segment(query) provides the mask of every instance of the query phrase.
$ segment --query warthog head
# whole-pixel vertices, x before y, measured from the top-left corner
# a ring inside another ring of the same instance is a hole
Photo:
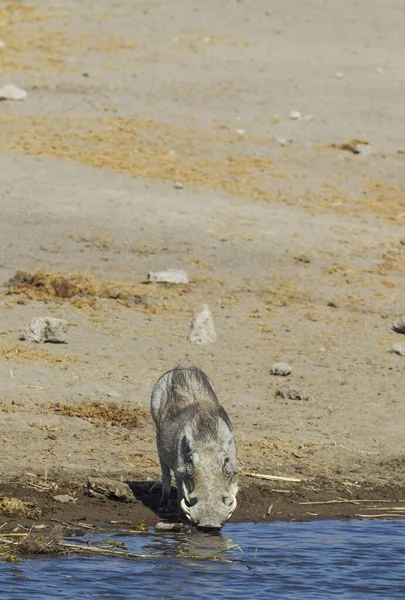
[[[208,436],[197,439],[189,426],[181,443],[182,466],[177,470],[176,476],[180,506],[184,514],[191,523],[202,528],[219,529],[234,511],[237,505],[236,496],[238,490],[237,479],[236,451],[232,432],[224,422],[219,419],[215,436]]]

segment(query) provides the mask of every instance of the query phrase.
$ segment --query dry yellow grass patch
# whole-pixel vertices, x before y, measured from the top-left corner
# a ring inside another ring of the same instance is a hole
[[[76,358],[72,356],[60,355],[54,355],[44,348],[31,346],[20,343],[4,343],[0,348],[0,355],[8,360],[12,360],[19,363],[36,362],[42,362],[51,365],[66,362],[66,361],[71,362],[76,360]]]
[[[97,425],[106,426],[118,426],[133,429],[141,426],[146,416],[145,410],[139,406],[129,407],[112,403],[96,401],[86,401],[74,404],[58,403],[50,409],[57,414],[69,417],[75,417],[83,419]]]
[[[40,517],[42,513],[41,509],[38,507],[33,508],[28,506],[25,502],[17,498],[11,497],[4,497],[0,503],[0,514],[11,518],[20,517],[24,517],[29,518],[36,519]]]

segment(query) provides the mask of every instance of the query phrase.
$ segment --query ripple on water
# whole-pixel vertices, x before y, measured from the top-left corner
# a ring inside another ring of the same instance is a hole
[[[338,598],[342,600],[405,599],[405,521],[354,521],[317,521],[306,523],[227,524],[219,536],[200,533],[186,534],[164,534],[157,536],[116,536],[130,551],[145,554],[159,554],[160,558],[150,558],[134,561],[116,558],[94,557],[47,557],[32,559],[16,564],[0,564],[1,600],[29,600],[89,598],[128,600],[138,598],[193,598],[197,600],[211,598],[224,600],[243,598],[259,599],[322,600]],[[233,562],[209,562],[188,557],[195,556],[203,558],[215,554]],[[106,539],[105,534],[90,539]]]

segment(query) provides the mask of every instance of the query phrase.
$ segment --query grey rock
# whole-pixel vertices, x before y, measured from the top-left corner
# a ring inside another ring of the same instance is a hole
[[[189,284],[188,274],[183,270],[173,269],[168,269],[166,270],[152,272],[152,271],[148,273],[148,282],[162,283],[183,284]]]
[[[158,532],[175,532],[184,531],[188,528],[185,524],[181,523],[161,522],[158,522],[155,526],[155,531]]]
[[[55,343],[67,343],[68,324],[67,320],[50,317],[36,317],[31,320],[29,325],[25,327],[21,334],[19,339],[31,342],[42,343],[48,342]]]
[[[101,498],[105,498],[123,501],[124,502],[133,502],[137,500],[128,484],[120,481],[107,478],[97,477],[89,477],[87,484],[87,494],[92,497]]]
[[[401,342],[393,345],[391,349],[391,352],[397,354],[401,356],[405,356],[405,342]]]
[[[53,500],[57,502],[66,504],[69,503],[76,503],[78,499],[68,494],[63,494],[61,495],[57,495],[53,497]]]
[[[188,338],[188,341],[194,344],[201,345],[212,344],[217,341],[217,335],[211,313],[209,309],[208,305],[203,305],[202,310],[193,317]]]
[[[288,400],[309,401],[310,397],[309,393],[303,390],[296,388],[289,388],[285,389],[276,391],[276,397],[280,397],[284,399]]]
[[[393,324],[392,328],[395,332],[400,333],[404,333],[405,335],[405,315],[397,319]]]
[[[6,84],[0,88],[0,100],[15,100],[20,101],[25,99],[28,95],[26,91],[18,87],[13,84]]]
[[[299,111],[293,110],[289,113],[289,118],[292,120],[300,120],[302,117],[301,113]]]
[[[274,364],[273,365],[270,372],[274,375],[282,376],[286,376],[290,375],[292,371],[292,367],[287,363],[283,362],[279,362]]]
[[[184,185],[180,182],[176,182],[174,186],[175,189],[183,189],[184,187]]]

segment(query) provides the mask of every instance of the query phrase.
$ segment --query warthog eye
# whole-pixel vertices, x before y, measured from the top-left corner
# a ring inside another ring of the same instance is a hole
[[[194,471],[195,471],[194,465],[191,459],[187,462],[186,467],[186,471],[187,475],[191,477],[194,475]]]
[[[230,477],[234,474],[233,473],[229,460],[229,458],[226,458],[223,467],[223,471],[226,476]]]

